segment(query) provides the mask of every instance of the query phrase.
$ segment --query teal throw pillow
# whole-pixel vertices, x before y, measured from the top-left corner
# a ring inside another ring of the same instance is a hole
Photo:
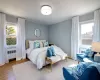
[[[34,42],[34,48],[40,48],[40,43],[38,42]]]
[[[92,57],[93,53],[91,50],[92,49],[87,49],[85,52],[86,56],[88,57]]]

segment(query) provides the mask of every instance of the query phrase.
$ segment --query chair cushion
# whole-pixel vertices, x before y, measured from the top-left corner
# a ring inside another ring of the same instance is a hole
[[[65,80],[68,80],[68,78],[67,78],[69,76],[71,77],[73,76],[75,78],[75,80],[100,80],[100,75],[99,72],[95,65],[100,65],[96,63],[93,63],[93,62],[88,62],[88,63],[87,62],[82,62],[82,63],[80,63],[80,64],[74,67],[69,67],[65,69],[63,68],[63,74],[65,79],[66,78]],[[69,80],[71,80],[71,78]],[[99,68],[99,66],[98,67]],[[66,72],[66,74],[65,73]],[[66,74],[68,74],[66,75]],[[92,78],[91,77],[92,76]],[[97,77],[95,78],[95,77]]]
[[[82,77],[81,75],[79,80],[100,80],[100,75],[96,67],[92,66],[90,66],[83,72]]]
[[[83,62],[83,58],[87,57],[85,56],[87,55],[83,53],[81,54],[77,54],[77,59],[82,62]]]
[[[65,69],[67,68],[63,68],[63,75],[65,79],[66,80],[77,80]]]
[[[77,54],[77,59],[82,62],[84,62],[84,60],[82,59],[86,58],[92,61],[93,61],[95,60],[91,57],[87,57],[86,54],[82,53],[83,54]]]
[[[78,57],[82,58],[82,59],[86,57],[86,54],[82,53],[84,54],[77,54]]]

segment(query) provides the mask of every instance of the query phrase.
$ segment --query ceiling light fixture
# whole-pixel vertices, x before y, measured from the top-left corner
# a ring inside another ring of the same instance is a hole
[[[44,15],[50,15],[52,13],[52,9],[51,6],[47,5],[45,5],[41,7],[41,13]]]

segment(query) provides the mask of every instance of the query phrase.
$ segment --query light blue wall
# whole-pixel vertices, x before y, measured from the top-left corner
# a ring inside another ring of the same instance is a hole
[[[25,24],[25,29],[26,39],[29,40],[34,40],[39,39],[44,40],[48,40],[48,27],[43,25],[37,24],[30,21],[26,21]],[[40,29],[41,33],[41,36],[39,37],[37,37],[34,35],[35,29]]]
[[[64,21],[56,24],[54,25],[49,26],[49,42],[55,44],[63,49],[68,55],[69,56],[71,56],[71,35],[72,21],[71,19]],[[91,20],[95,19],[94,18],[94,13],[92,12],[81,16],[79,16],[79,21],[81,22]]]
[[[61,48],[63,48],[61,49],[65,51],[63,52],[66,52],[70,57],[71,49],[71,32],[72,24],[72,20],[70,19],[71,20],[67,20],[63,22],[55,24],[56,25],[49,26],[49,43],[52,43],[60,47]]]
[[[95,19],[94,18],[94,12],[92,12],[87,14],[86,14],[79,17],[79,21],[81,22],[91,20]]]

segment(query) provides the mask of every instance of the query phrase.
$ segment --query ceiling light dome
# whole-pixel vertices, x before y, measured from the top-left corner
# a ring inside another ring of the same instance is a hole
[[[44,15],[50,15],[52,13],[52,9],[49,5],[45,5],[41,7],[41,13]]]

